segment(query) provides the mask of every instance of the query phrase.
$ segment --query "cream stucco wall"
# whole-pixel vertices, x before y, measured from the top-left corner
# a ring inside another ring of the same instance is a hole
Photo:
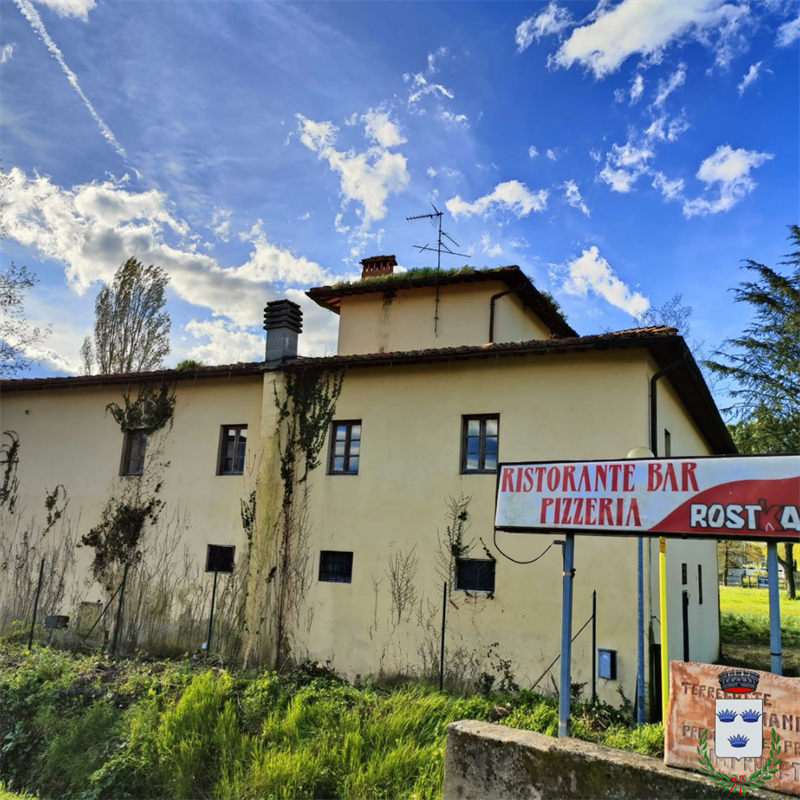
[[[491,282],[445,285],[439,286],[438,318],[437,333],[434,332],[434,315],[437,309],[435,288],[397,289],[394,297],[383,299],[381,294],[354,295],[342,297],[339,328],[338,354],[389,352],[486,343],[489,339],[490,297],[508,288],[500,280]],[[507,342],[549,338],[550,330],[512,294],[496,300],[494,341]]]
[[[683,660],[683,591],[688,591],[689,607],[689,655],[691,660],[712,663],[719,657],[719,599],[716,543],[712,541],[689,541],[671,538],[667,543],[667,584],[669,655],[670,660]],[[669,380],[668,375],[658,381],[658,456],[665,457],[665,430],[670,432],[671,456],[698,455],[710,455],[712,451],[697,426],[688,414]],[[653,615],[658,616],[658,539],[650,541],[650,574]],[[702,566],[703,604],[699,604],[698,565]],[[661,643],[660,626],[655,619],[653,629],[655,643]],[[682,583],[682,563],[687,564],[687,584]],[[650,360],[648,378],[658,370],[654,361]]]
[[[534,565],[521,566],[504,559],[492,544],[495,475],[459,475],[461,415],[499,413],[501,460],[617,458],[646,441],[648,396],[643,388],[644,356],[634,351],[601,354],[472,362],[458,365],[359,370],[347,374],[336,417],[362,420],[362,454],[358,476],[314,475],[312,527],[316,571],[320,549],[350,550],[355,554],[352,584],[317,583],[309,600],[314,620],[304,641],[312,658],[332,658],[337,667],[352,675],[404,669],[419,663],[419,649],[431,645],[423,636],[416,611],[407,624],[391,624],[389,558],[414,552],[419,564],[415,582],[423,617],[431,616],[438,632],[443,575],[435,566],[439,545],[437,531],[445,531],[448,497],[470,496],[472,557],[484,558],[484,546],[497,558],[495,598],[480,598],[448,612],[447,648],[466,650],[488,667],[487,652],[492,643],[523,681],[532,681],[559,652],[561,552],[557,546]],[[576,547],[575,630],[590,616],[592,589],[598,592],[598,645],[619,650],[619,682],[630,697],[635,685],[636,603],[636,546],[634,538],[579,537]],[[520,560],[539,554],[557,536],[500,534],[499,547]],[[574,644],[575,681],[590,682],[591,654],[588,628]],[[617,700],[616,684],[599,687],[606,700]]]
[[[177,383],[174,425],[164,433],[164,458],[171,463],[163,472],[164,482],[160,495],[166,504],[161,519],[169,520],[176,511],[186,515],[188,526],[184,540],[191,558],[204,567],[207,543],[243,545],[239,502],[251,490],[259,451],[262,387],[260,375],[220,380],[182,381]],[[104,505],[119,482],[138,480],[119,476],[124,435],[105,407],[112,402],[122,403],[123,385],[4,393],[0,399],[0,430],[18,432],[20,443],[18,471],[21,503],[29,513],[43,517],[44,491],[63,483],[69,500],[68,512],[73,522],[78,538],[99,522]],[[221,425],[248,424],[247,465],[243,476],[216,476],[216,469]],[[92,582],[81,580],[79,600],[96,601],[101,598],[101,588]],[[92,557],[88,548],[78,548],[78,573],[85,575]],[[148,441],[146,460],[152,457],[157,434]],[[74,613],[74,609],[46,609],[47,613]],[[130,387],[135,397],[137,387]]]

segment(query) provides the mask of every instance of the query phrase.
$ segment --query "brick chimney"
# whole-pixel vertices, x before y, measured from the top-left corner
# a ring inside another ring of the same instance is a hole
[[[369,277],[392,274],[395,266],[397,266],[396,256],[392,255],[379,255],[366,258],[361,261],[362,267],[362,279]]]
[[[297,356],[298,337],[302,330],[302,311],[299,305],[286,299],[267,302],[264,313],[264,328],[267,332],[266,355],[266,362],[280,362]]]

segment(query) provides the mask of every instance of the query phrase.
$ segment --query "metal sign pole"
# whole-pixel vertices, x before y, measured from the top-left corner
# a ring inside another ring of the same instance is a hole
[[[33,610],[28,647],[31,650],[33,642],[35,630],[36,618],[38,613],[38,609],[42,585],[45,563],[45,559],[43,558],[40,565],[39,575]]]
[[[561,667],[560,676],[559,705],[559,723],[558,734],[559,738],[569,736],[570,695],[571,685],[571,650],[572,628],[572,614],[574,562],[574,533],[567,533],[563,547],[562,607]]]
[[[778,675],[782,675],[782,651],[781,642],[780,619],[779,584],[777,550],[777,542],[767,542],[767,551],[768,583],[769,600],[771,672]],[[792,565],[787,563],[788,568],[792,569]]]
[[[210,610],[209,625],[206,646],[206,655],[210,654],[213,629],[215,602],[217,587],[217,578],[218,574],[215,570],[214,575]]]
[[[659,542],[659,606],[661,651],[660,649],[661,669],[661,683],[662,721],[666,724],[669,695],[669,666],[667,608],[667,575],[666,552],[666,541],[664,537],[660,537]]]

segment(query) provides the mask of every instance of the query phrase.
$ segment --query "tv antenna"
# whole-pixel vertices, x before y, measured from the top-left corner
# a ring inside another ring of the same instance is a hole
[[[437,225],[438,231],[436,246],[424,245],[414,245],[414,248],[422,252],[437,252],[437,270],[441,270],[441,257],[442,253],[449,255],[467,258],[469,256],[454,251],[445,240],[445,238],[457,248],[461,247],[449,234],[442,229],[442,221],[443,213],[431,202],[434,213],[425,214],[407,217],[407,221],[413,221],[425,219],[436,220],[435,225]]]

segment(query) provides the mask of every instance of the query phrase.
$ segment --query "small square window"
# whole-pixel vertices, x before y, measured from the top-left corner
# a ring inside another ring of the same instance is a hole
[[[334,421],[331,426],[328,474],[345,474],[354,475],[358,474],[360,458],[361,428],[361,420],[354,420],[350,421]]]
[[[146,431],[140,430],[126,431],[124,439],[122,461],[120,471],[120,475],[125,476],[139,476],[143,474],[147,437]]]
[[[461,470],[462,474],[477,473],[495,473],[497,468],[499,439],[499,415],[479,415],[477,416],[463,416],[462,421],[462,445]]]
[[[214,573],[212,572],[229,574],[233,572],[234,564],[235,546],[214,545],[209,544],[207,550],[206,572]]]
[[[686,585],[688,580],[687,564],[682,562],[681,569],[681,573],[682,585]]]
[[[353,552],[341,551],[321,551],[320,556],[319,581],[346,583],[352,583]]]
[[[248,430],[246,425],[222,425],[217,475],[242,475],[244,470]]]
[[[493,593],[495,588],[495,561],[490,559],[466,559],[458,558],[456,562],[455,589],[469,591]]]

